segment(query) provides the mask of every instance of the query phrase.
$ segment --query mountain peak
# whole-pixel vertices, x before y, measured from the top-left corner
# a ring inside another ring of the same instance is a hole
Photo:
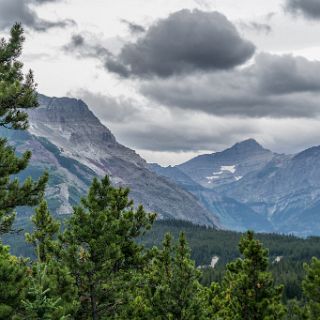
[[[115,138],[109,129],[104,126],[83,101],[78,99],[65,97],[58,98],[56,97],[48,97],[43,95],[39,95],[39,108],[29,111],[30,131],[34,135],[46,137],[57,140],[56,144],[64,142],[63,144],[71,144],[73,147],[82,145],[80,146],[89,150],[92,145],[98,145],[103,148],[105,146],[115,146],[117,143]]]
[[[233,145],[229,150],[232,150],[242,152],[258,152],[265,151],[263,152],[270,151],[266,149],[261,145],[254,139],[250,138],[251,139],[247,139],[241,142],[239,142]]]
[[[30,112],[31,119],[34,116],[43,116],[48,119],[52,121],[70,121],[74,122],[76,121],[83,120],[93,122],[100,122],[90,110],[89,108],[82,100],[73,98],[65,97],[58,98],[56,97],[48,97],[44,95],[39,94],[38,99],[40,107],[35,110]]]

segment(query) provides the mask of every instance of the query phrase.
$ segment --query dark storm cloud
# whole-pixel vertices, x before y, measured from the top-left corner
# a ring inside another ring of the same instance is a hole
[[[319,76],[320,70],[320,62],[307,60],[306,58],[300,57],[295,57],[288,55],[279,56],[267,54],[262,54],[256,57],[256,63],[253,69],[256,75],[258,82],[258,90],[268,94],[273,94],[278,95],[300,93],[316,92],[320,91],[320,80]]]
[[[70,42],[63,47],[63,50],[68,53],[76,56],[80,58],[92,58],[100,61],[104,68],[105,68],[124,77],[128,77],[129,76],[127,68],[120,64],[118,62],[110,51],[103,46],[98,43],[93,43],[87,40],[87,37],[79,34],[74,34],[71,38]]]
[[[57,2],[55,1],[38,1],[32,0],[28,1],[22,0],[0,0],[0,29],[10,28],[15,22],[20,22],[25,27],[38,31],[45,31],[51,28],[58,27],[65,27],[76,23],[72,20],[48,21],[49,20],[42,19],[38,16],[34,9],[30,7],[30,4],[41,4],[47,2]]]
[[[178,74],[184,74],[201,70],[226,70],[242,64],[254,55],[255,48],[253,44],[246,40],[242,39],[235,26],[223,15],[217,12],[205,12],[198,10],[183,10],[172,14],[167,18],[158,21],[147,30],[144,35],[135,42],[126,44],[122,49],[119,55],[113,58],[111,65],[107,63],[106,66],[109,71],[118,73],[122,76],[129,75],[143,78],[152,76],[167,77]]]
[[[286,5],[286,9],[290,12],[294,14],[303,14],[305,17],[313,19],[320,19],[320,1],[318,0],[287,0]]]
[[[132,34],[140,34],[145,32],[147,30],[142,26],[140,25],[129,21],[124,19],[122,19],[121,22],[127,25],[127,26]]]
[[[233,115],[249,117],[272,117],[276,118],[295,117],[311,117],[320,114],[319,100],[320,96],[320,63],[297,57],[293,57],[289,55],[281,56],[266,54],[261,54],[256,57],[254,64],[240,70],[226,71],[187,77],[181,79],[174,77],[165,81],[160,79],[143,83],[140,91],[147,97],[169,107],[201,111],[218,116]]]

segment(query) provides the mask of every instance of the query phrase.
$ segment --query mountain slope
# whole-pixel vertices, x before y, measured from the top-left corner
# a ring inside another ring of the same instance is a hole
[[[94,176],[100,176],[109,175],[114,185],[131,187],[131,195],[136,204],[142,203],[147,210],[157,212],[161,218],[174,218],[188,220],[198,224],[211,225],[219,225],[216,217],[198,202],[194,196],[173,183],[149,170],[147,163],[132,150],[118,143],[110,130],[103,126],[85,104],[80,100],[65,98],[51,98],[39,96],[40,107],[29,112],[30,124],[30,132],[5,132],[9,140],[16,146],[18,151],[31,150],[33,154],[30,168],[24,175],[30,174],[37,175],[45,169],[49,171],[51,178],[48,190],[48,195],[50,206],[56,213],[70,213],[72,205],[78,201],[80,196],[84,195],[90,183]]]
[[[238,183],[221,189],[219,191],[231,197],[248,205],[263,214],[268,216],[274,226],[275,231],[305,235],[312,234],[320,234],[320,168],[318,164],[320,160],[320,147],[313,147],[302,152],[294,156],[288,156],[280,159],[276,157],[261,170],[251,174]]]
[[[292,233],[303,236],[320,234],[320,166],[320,147],[314,147],[306,150],[296,155],[289,155],[277,154],[265,149],[254,140],[250,139],[239,143],[224,151],[209,155],[203,155],[195,158],[185,163],[172,168],[153,169],[159,173],[167,176],[192,193],[210,210],[218,215],[223,227],[235,230],[252,229],[259,231],[272,231],[284,233]],[[181,179],[177,179],[177,169],[186,176],[183,180],[190,179],[188,184],[181,183]],[[193,185],[189,182],[193,181]]]
[[[201,185],[208,188],[214,188],[218,186],[231,183],[237,181],[250,172],[258,170],[271,160],[275,156],[272,152],[264,148],[252,139],[251,139],[238,143],[226,150],[212,154],[206,155],[201,155],[187,162],[177,166],[179,169]]]

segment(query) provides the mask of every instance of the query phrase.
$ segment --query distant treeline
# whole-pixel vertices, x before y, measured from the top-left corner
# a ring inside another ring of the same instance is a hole
[[[212,281],[216,281],[220,282],[223,278],[226,264],[239,257],[239,250],[238,245],[242,234],[238,232],[219,230],[210,227],[195,225],[189,222],[178,220],[157,220],[151,230],[142,238],[142,242],[148,247],[160,244],[165,233],[169,232],[177,239],[181,230],[185,233],[191,248],[191,256],[194,260],[197,266],[202,266],[209,265],[213,256],[218,256],[219,260],[213,271],[213,268],[202,269],[203,274],[201,281],[204,285],[209,285]],[[305,274],[303,264],[311,261],[312,257],[320,258],[320,237],[309,237],[305,239],[290,235],[268,234],[256,234],[256,238],[260,240],[269,251],[269,269],[275,277],[276,283],[280,284],[284,284],[284,300],[296,298],[301,300],[302,294],[301,283]],[[280,262],[275,261],[277,257],[280,257]]]

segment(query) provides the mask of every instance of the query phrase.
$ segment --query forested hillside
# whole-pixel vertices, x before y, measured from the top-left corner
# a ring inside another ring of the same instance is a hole
[[[188,222],[170,220],[168,221],[157,221],[149,232],[142,238],[142,242],[148,247],[160,244],[165,234],[169,232],[177,239],[180,232],[184,231],[190,245],[192,259],[194,259],[197,266],[209,266],[203,269],[202,283],[208,285],[213,281],[221,281],[225,270],[226,264],[240,256],[238,245],[242,234],[230,231],[217,230],[207,227],[194,225]],[[320,237],[311,237],[304,239],[293,236],[274,234],[257,234],[256,238],[260,240],[269,251],[269,257],[270,269],[274,275],[277,282],[285,285],[284,292],[284,299],[301,298],[302,293],[301,286],[301,282],[304,276],[303,264],[310,261],[314,256],[320,258]],[[214,268],[209,267],[214,256],[220,258]]]

